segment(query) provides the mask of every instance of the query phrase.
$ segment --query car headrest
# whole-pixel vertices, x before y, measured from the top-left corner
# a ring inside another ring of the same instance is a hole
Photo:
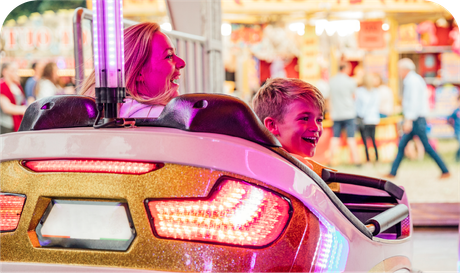
[[[221,134],[238,137],[252,141],[263,145],[275,147],[281,147],[281,145],[275,136],[272,135],[261,122],[251,108],[240,99],[228,95],[218,94],[187,94],[176,97],[167,104],[158,118],[155,122],[158,126],[170,127],[195,132],[204,132]]]
[[[59,95],[57,96],[51,96],[36,101],[27,108],[20,126],[19,131],[41,130],[45,129],[79,127],[86,126],[92,126],[97,115],[97,110],[94,98],[80,95]]]

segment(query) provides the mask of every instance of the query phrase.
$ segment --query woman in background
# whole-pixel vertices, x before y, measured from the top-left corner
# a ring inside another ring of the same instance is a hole
[[[363,76],[363,85],[357,89],[356,94],[356,107],[358,119],[359,120],[358,125],[361,135],[365,149],[366,154],[367,162],[370,162],[369,154],[367,144],[367,138],[370,137],[372,141],[374,147],[375,153],[375,158],[378,162],[378,154],[377,147],[375,139],[375,130],[376,126],[380,121],[380,116],[379,112],[380,100],[379,92],[374,86],[375,79],[373,75],[366,72]]]
[[[18,66],[14,63],[4,63],[1,68],[0,91],[0,134],[14,132],[18,130],[24,114],[27,107],[25,105],[25,95],[23,90],[19,83],[20,79],[18,72]]]
[[[185,62],[176,55],[174,46],[168,36],[161,32],[158,24],[147,22],[128,27],[124,32],[125,56],[125,67],[126,89],[127,97],[124,104],[120,106],[120,117],[158,117],[166,104],[173,98],[179,95],[178,88],[179,88],[180,70],[186,66]],[[90,76],[86,79],[80,92],[81,94],[95,97],[95,75],[93,70]]]
[[[393,115],[394,110],[394,101],[393,94],[391,90],[387,85],[383,84],[383,81],[381,75],[377,73],[374,73],[374,86],[378,91],[380,98],[380,102],[379,109],[380,117],[383,118]]]
[[[40,80],[38,81],[36,89],[35,88],[36,96],[37,100],[47,97],[52,96],[57,94],[59,89],[58,90],[57,84],[59,79],[57,71],[58,71],[57,65],[53,62],[48,62],[43,69],[43,72]]]

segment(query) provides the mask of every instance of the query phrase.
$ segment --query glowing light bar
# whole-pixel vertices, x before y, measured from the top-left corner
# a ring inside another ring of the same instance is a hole
[[[144,174],[160,168],[164,165],[160,163],[127,162],[123,161],[88,160],[44,160],[40,161],[24,161],[23,165],[36,172],[78,172],[101,173],[128,174]]]
[[[266,246],[278,238],[288,223],[290,215],[290,205],[285,199],[265,189],[234,179],[225,178],[209,199],[195,200],[147,200],[146,205],[147,212],[150,212],[153,219],[153,228],[159,237],[185,240],[210,242],[246,246]]]
[[[10,194],[4,193],[0,193],[0,232],[10,232],[16,230],[17,226],[18,226],[25,200],[25,195]]]
[[[125,87],[124,63],[123,20],[123,4],[122,0],[93,0],[93,39],[94,63],[96,75],[96,88],[104,87],[115,88]]]
[[[317,244],[312,265],[314,267],[314,271],[310,269],[310,272],[344,272],[348,256],[349,248],[348,242],[333,225],[332,225],[323,217],[313,210],[311,210],[318,218],[320,222],[320,237]]]

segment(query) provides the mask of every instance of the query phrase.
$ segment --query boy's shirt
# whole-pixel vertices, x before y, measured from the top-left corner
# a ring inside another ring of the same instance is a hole
[[[453,125],[455,133],[457,136],[460,135],[460,108],[457,108],[448,118],[449,121],[453,121]]]
[[[313,170],[313,166],[309,161],[308,163],[307,159],[299,155],[292,153],[289,154],[291,155],[303,163],[312,170]]]
[[[312,170],[319,176],[322,177],[322,169],[325,168],[333,171],[337,171],[337,170],[324,166],[310,159],[302,157],[302,156],[296,154],[290,153],[290,155],[291,155],[303,163]],[[331,183],[328,183],[328,187],[333,191],[336,192],[340,192],[340,184],[335,182]]]

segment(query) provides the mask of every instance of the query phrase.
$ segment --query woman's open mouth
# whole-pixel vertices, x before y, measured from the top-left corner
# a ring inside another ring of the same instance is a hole
[[[180,79],[180,75],[181,74],[177,75],[171,79],[171,83],[176,84],[174,85],[179,85]]]

